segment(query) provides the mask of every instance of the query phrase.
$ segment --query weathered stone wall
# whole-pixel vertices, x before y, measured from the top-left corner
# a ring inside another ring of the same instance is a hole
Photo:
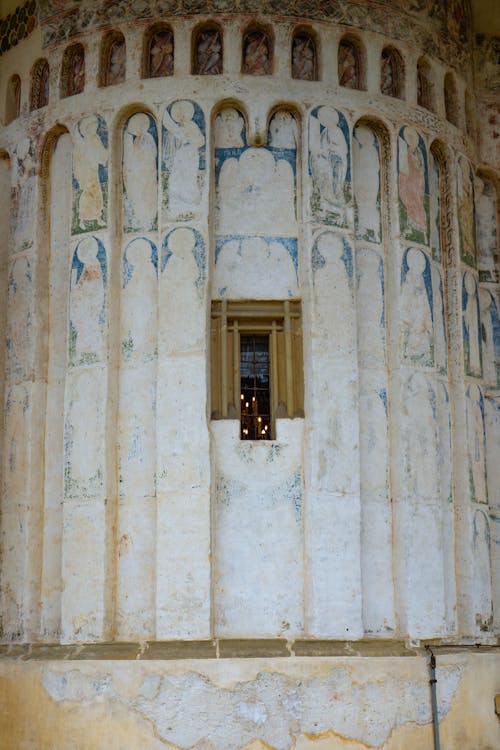
[[[253,746],[432,747],[427,666],[419,642],[495,645],[500,611],[500,475],[500,294],[498,260],[498,180],[492,142],[476,141],[482,117],[465,111],[472,80],[471,41],[458,22],[445,44],[439,19],[403,7],[377,8],[355,23],[357,3],[346,3],[344,20],[293,6],[284,15],[251,17],[246,6],[226,15],[164,13],[160,3],[122,5],[41,3],[42,25],[1,58],[0,184],[10,200],[2,201],[0,328],[6,342],[0,389],[5,405],[0,563],[2,641],[21,645],[5,649],[1,685],[7,747],[66,747],[88,722],[95,726],[77,747],[242,747]],[[278,417],[272,441],[241,441],[238,419],[210,419],[210,307],[212,300],[302,300],[304,413]],[[449,747],[493,748],[499,737],[493,709],[496,654],[440,656],[438,699]],[[193,642],[193,660],[132,664],[134,658],[162,658],[161,641]],[[432,70],[433,111],[418,104],[417,63],[424,53]],[[445,119],[444,78],[454,71],[457,127]],[[395,44],[403,62],[389,82],[381,51]],[[31,70],[44,57],[51,74],[30,91]],[[315,58],[294,42],[297,30],[316,44]],[[64,665],[42,644],[68,644]],[[10,87],[14,73],[22,79],[18,115]],[[29,694],[38,718],[27,718],[18,702]],[[360,638],[361,657],[343,661],[332,643],[352,654]],[[248,640],[249,661],[238,660],[239,639]],[[377,658],[366,656],[372,640],[382,644]],[[106,661],[119,645],[122,663]],[[351,48],[339,46],[349,26]],[[160,36],[151,23],[169,23]],[[76,662],[80,651],[97,662]],[[193,661],[206,646],[207,661]],[[155,38],[155,55],[143,43]]]

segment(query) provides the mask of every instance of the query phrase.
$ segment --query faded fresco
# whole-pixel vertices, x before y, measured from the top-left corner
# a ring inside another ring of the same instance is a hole
[[[125,40],[122,38],[117,38],[111,45],[108,54],[106,77],[106,85],[113,85],[121,83],[125,81],[126,73],[126,49]]]
[[[429,204],[429,190],[426,147],[422,138],[412,127],[406,126],[400,129],[398,140],[398,177],[400,226],[403,237],[408,240],[423,244],[428,244]]]
[[[193,73],[200,75],[215,75],[222,74],[223,70],[223,57],[222,38],[221,31],[217,28],[209,27],[201,30],[197,37],[194,67]]]
[[[404,253],[401,271],[400,324],[401,328],[401,351],[404,358],[420,365],[430,366],[434,365],[433,296],[430,262],[425,253],[415,248],[410,248]]]
[[[473,521],[473,538],[472,542],[473,558],[473,585],[474,615],[477,628],[481,631],[490,630],[493,619],[492,586],[492,576],[490,552],[491,547],[490,530],[488,515],[482,509],[477,509],[474,514]]]
[[[361,88],[359,55],[358,50],[355,44],[349,40],[344,39],[340,42],[338,50],[338,79],[339,85],[347,88],[356,89]]]
[[[475,186],[478,258],[479,281],[498,282],[499,278],[498,264],[499,260],[498,253],[497,208],[497,198],[495,188],[492,182],[484,178],[476,178]]]
[[[245,35],[243,42],[243,59],[242,72],[247,74],[256,75],[267,75],[272,73],[272,63],[273,55],[272,42],[268,33],[262,30],[255,30]]]
[[[460,156],[457,165],[457,202],[459,231],[460,253],[461,259],[469,265],[474,266],[476,263],[476,241],[475,234],[476,230],[474,204],[474,177],[471,165],[465,157]]]
[[[163,150],[162,155],[163,220],[188,221],[199,217],[205,182],[206,161],[205,122],[203,113],[198,104],[189,100],[176,100],[165,109],[162,124]]]
[[[182,352],[203,349],[205,292],[207,275],[207,257],[205,241],[198,231],[189,227],[178,227],[166,234],[162,244],[160,266],[160,292],[161,300],[159,326],[162,350]]]
[[[438,457],[439,464],[440,488],[442,498],[447,502],[452,503],[453,498],[452,475],[452,440],[451,423],[450,402],[448,388],[444,382],[438,381],[436,386],[437,400],[437,407],[439,456]]]
[[[435,364],[439,371],[443,373],[447,370],[447,345],[446,324],[444,300],[443,276],[440,266],[432,261],[431,266],[432,288],[432,300],[433,308],[432,312],[434,337],[434,346]]]
[[[313,37],[309,34],[300,32],[294,35],[292,46],[292,77],[295,79],[309,81],[318,79],[318,69],[317,48]]]
[[[361,248],[356,250],[357,300],[358,314],[357,318],[358,334],[358,351],[360,364],[368,367],[385,366],[386,354],[385,288],[385,283],[383,259],[380,253],[370,248]]]
[[[378,243],[381,241],[381,209],[380,186],[381,182],[380,169],[380,148],[379,141],[374,132],[368,127],[362,125],[355,127],[352,144],[353,148],[353,175],[356,235],[359,239],[371,241]]]
[[[158,137],[156,123],[152,116],[141,111],[131,116],[126,123],[123,134],[123,161],[122,165],[123,179],[123,226],[125,232],[148,231],[157,228],[158,154]]]
[[[118,459],[119,471],[119,491],[120,497],[132,498],[145,497],[154,497],[156,493],[156,367],[152,362],[140,367],[122,367],[120,374],[119,397]]]
[[[361,486],[364,497],[385,497],[387,493],[389,469],[388,417],[387,391],[385,386],[375,382],[370,382],[364,378],[364,386],[360,390],[359,405],[360,425]]]
[[[483,377],[486,385],[495,386],[500,385],[500,324],[498,300],[495,296],[496,287],[491,290],[480,285],[479,296],[481,331],[481,342],[483,369]]]
[[[24,385],[15,385],[7,392],[5,405],[4,470],[4,487],[8,498],[27,502],[29,498],[27,494],[27,484],[29,461],[29,444],[28,421],[31,407],[29,395],[27,389]]]
[[[412,498],[426,499],[437,498],[439,494],[439,479],[438,428],[436,395],[429,379],[421,373],[417,372],[410,376],[406,385],[403,410],[405,417],[405,451],[404,458],[407,482],[407,491]]]
[[[23,138],[17,146],[14,161],[14,182],[11,194],[11,206],[13,250],[20,251],[32,247],[35,218],[36,164],[34,143],[28,138]]]
[[[74,252],[71,268],[69,318],[69,365],[93,364],[104,361],[106,356],[105,341],[105,305],[107,281],[107,266],[106,253],[102,242],[94,237],[87,237],[78,244]]]
[[[20,376],[26,374],[28,366],[27,358],[29,349],[30,333],[32,320],[31,305],[33,293],[31,265],[27,258],[20,257],[13,260],[10,266],[8,276],[8,318],[6,335],[7,373],[12,376]]]
[[[297,122],[291,113],[284,111],[275,112],[269,124],[267,148],[249,147],[246,140],[246,130],[243,116],[235,108],[228,108],[218,114],[215,126],[216,217],[215,286],[218,295],[246,296],[252,298],[284,298],[298,293],[298,259],[296,187],[297,162]]]
[[[478,286],[475,278],[472,272],[468,271],[463,274],[462,285],[462,321],[464,345],[465,369],[466,374],[474,376],[480,377],[482,373],[481,348],[481,337],[479,311]]]
[[[75,130],[73,154],[73,175],[72,179],[73,191],[72,234],[98,230],[107,226],[108,192],[108,133],[106,123],[101,115],[90,115],[79,121]]]
[[[89,498],[102,496],[104,489],[104,473],[105,459],[104,444],[106,411],[105,406],[106,381],[103,367],[83,367],[73,371],[66,381],[64,437],[64,494],[66,498]]]
[[[430,243],[433,259],[437,261],[441,261],[441,208],[440,185],[440,169],[438,163],[432,152],[429,155],[429,203],[430,225]]]
[[[123,256],[121,311],[121,327],[122,357],[125,362],[139,362],[151,360],[156,352],[156,329],[158,285],[158,252],[154,242],[142,237],[133,240],[126,246]]]
[[[350,138],[349,129],[345,116],[340,112],[328,106],[322,106],[312,110],[309,120],[309,160],[308,169],[311,180],[311,209],[314,219],[323,224],[344,227],[350,223],[352,208],[351,170],[350,159]]]
[[[469,489],[471,501],[479,503],[487,503],[486,466],[486,454],[484,408],[484,400],[480,387],[472,383],[466,390],[466,416],[469,475]]]
[[[153,78],[173,75],[174,69],[174,38],[171,29],[160,29],[153,34],[150,41],[148,67],[147,72],[148,76]]]
[[[315,330],[319,339],[323,341],[322,356],[335,357],[339,355],[350,356],[354,355],[356,337],[353,286],[353,260],[351,247],[346,238],[330,231],[323,231],[316,236],[312,250],[312,265],[314,284],[314,298],[316,302]]]

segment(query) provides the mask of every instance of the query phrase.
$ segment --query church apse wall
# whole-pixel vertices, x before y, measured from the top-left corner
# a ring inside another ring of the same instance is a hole
[[[107,743],[112,727],[129,747],[297,748],[432,747],[432,733],[425,645],[437,649],[440,721],[450,746],[494,747],[499,729],[486,705],[496,689],[500,518],[499,470],[500,294],[498,263],[498,181],[494,166],[481,163],[461,105],[447,121],[443,79],[451,67],[458,99],[472,76],[458,25],[446,44],[430,43],[424,67],[417,30],[428,23],[432,40],[438,19],[408,22],[418,11],[392,8],[387,30],[374,9],[347,34],[344,19],[319,19],[294,2],[282,17],[167,13],[159,2],[139,19],[135,3],[118,20],[110,7],[90,15],[90,3],[70,4],[71,31],[62,39],[58,2],[41,4],[42,33],[24,40],[0,58],[8,82],[16,73],[21,50],[50,75],[32,89],[28,71],[20,68],[19,104],[0,86],[0,183],[9,199],[2,205],[0,329],[4,337],[1,392],[4,404],[0,568],[0,683],[24,685],[44,727],[43,712],[78,732],[97,705],[110,722],[90,731],[89,748]],[[12,748],[28,737],[17,687],[0,697],[15,715]],[[46,728],[41,747],[65,746]],[[483,704],[472,707],[470,686],[479,683]],[[472,643],[492,654],[469,654]]]

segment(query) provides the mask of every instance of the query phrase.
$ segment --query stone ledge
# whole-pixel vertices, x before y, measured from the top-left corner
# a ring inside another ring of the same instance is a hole
[[[454,641],[439,639],[408,641],[393,639],[363,639],[356,641],[317,639],[302,639],[288,642],[284,639],[230,639],[187,641],[108,642],[79,644],[22,643],[0,644],[0,660],[125,660],[174,660],[197,659],[312,657],[400,657],[423,656],[431,649],[436,654],[444,654],[462,652],[485,653],[500,652],[500,638],[494,637],[487,641],[479,642],[468,639],[458,639]]]

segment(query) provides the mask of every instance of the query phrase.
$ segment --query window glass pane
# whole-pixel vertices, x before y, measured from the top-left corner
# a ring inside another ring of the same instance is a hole
[[[271,439],[271,430],[270,389],[269,337],[265,335],[242,335],[240,339],[241,415],[241,426],[240,433],[242,439],[254,440]]]

